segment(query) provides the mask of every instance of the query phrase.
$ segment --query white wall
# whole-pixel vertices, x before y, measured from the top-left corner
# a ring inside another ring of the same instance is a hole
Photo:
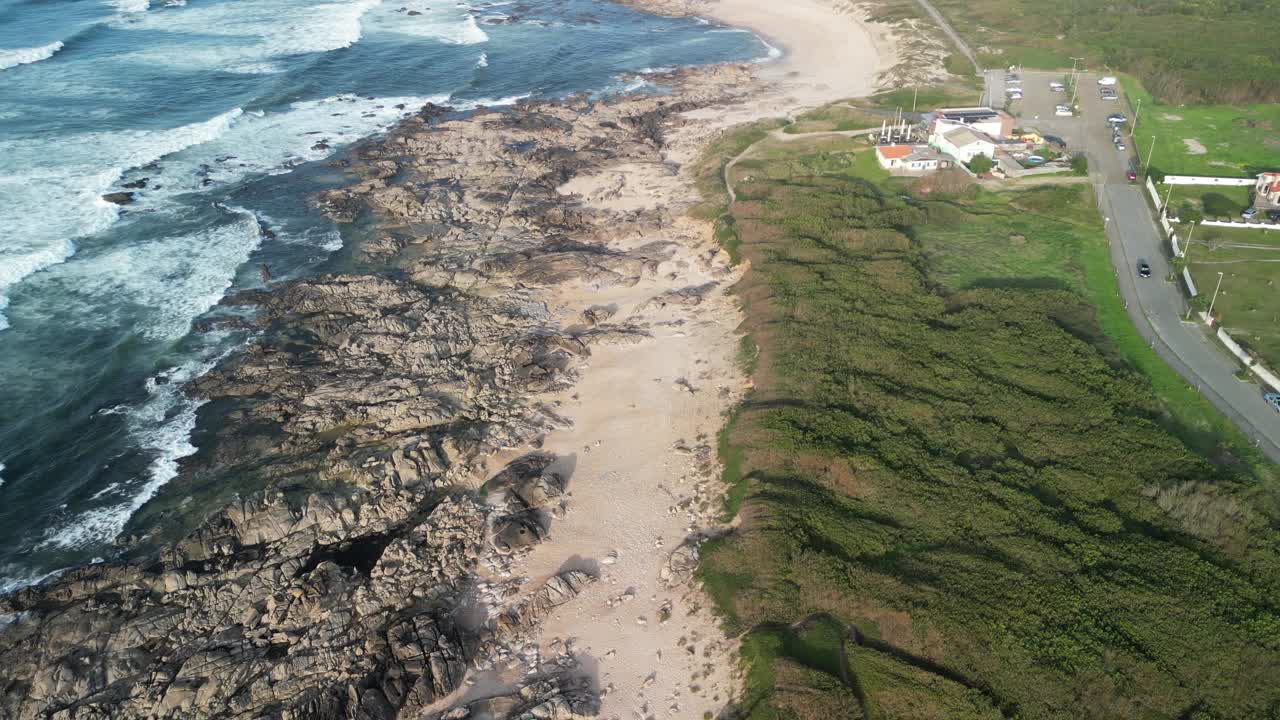
[[[1203,176],[1166,175],[1162,183],[1174,185],[1209,185],[1232,186],[1253,186],[1257,180],[1253,178],[1238,178]]]
[[[1273,390],[1280,390],[1280,379],[1266,367],[1254,361],[1229,334],[1226,330],[1220,327],[1217,332],[1217,336],[1224,346],[1252,372]]]
[[[1228,227],[1240,229],[1280,230],[1280,224],[1269,222],[1250,222],[1242,219],[1238,221],[1234,220],[1225,220],[1221,221],[1213,220],[1201,220],[1200,225],[1216,227]]]
[[[1186,286],[1191,297],[1195,297],[1198,293],[1188,269],[1184,267],[1182,273]]]

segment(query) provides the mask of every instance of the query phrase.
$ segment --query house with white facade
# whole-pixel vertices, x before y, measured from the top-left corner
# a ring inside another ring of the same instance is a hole
[[[968,163],[976,156],[980,154],[994,159],[996,147],[996,142],[985,134],[966,127],[948,129],[944,128],[938,128],[930,135],[929,142],[932,147],[962,163]]]
[[[1004,138],[1012,135],[1014,128],[1014,118],[1006,112],[986,107],[967,107],[965,108],[944,108],[933,111],[933,125],[948,129],[967,127],[994,138]]]
[[[898,174],[913,174],[930,172],[951,166],[953,161],[927,145],[911,144],[892,144],[876,146],[876,154],[880,167]]]

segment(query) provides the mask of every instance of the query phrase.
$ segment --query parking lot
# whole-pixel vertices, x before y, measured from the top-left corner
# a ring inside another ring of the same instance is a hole
[[[1144,192],[1142,159],[1149,153],[1150,135],[1144,136],[1140,117],[1135,137],[1131,110],[1123,97],[1105,102],[1098,93],[1098,73],[1079,73],[1078,116],[1060,117],[1054,114],[1055,105],[1070,101],[1070,94],[1051,92],[1049,82],[1063,80],[1064,72],[1021,72],[1023,99],[1009,103],[1006,109],[1018,119],[1018,125],[1063,138],[1071,150],[1085,153],[1108,240],[1119,288],[1134,326],[1172,368],[1243,429],[1273,460],[1280,461],[1280,426],[1273,408],[1262,401],[1259,387],[1236,379],[1237,364],[1200,325],[1185,321],[1187,304],[1173,268],[1166,240],[1161,236]],[[1006,70],[986,72],[986,94],[996,107],[1003,105]],[[1130,118],[1125,127],[1126,151],[1116,150],[1107,116],[1118,111]],[[1130,182],[1127,176],[1131,161],[1138,172],[1138,182]],[[1150,277],[1140,277],[1138,268],[1143,261],[1150,265]]]

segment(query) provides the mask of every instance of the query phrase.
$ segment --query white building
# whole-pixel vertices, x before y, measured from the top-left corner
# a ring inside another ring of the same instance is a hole
[[[924,145],[893,144],[877,146],[876,151],[879,167],[901,174],[910,174],[930,172],[951,166],[952,161],[928,146]]]
[[[940,132],[961,127],[967,127],[994,138],[1002,138],[1010,136],[1014,127],[1014,118],[1007,113],[987,107],[969,107],[965,108],[946,108],[935,110],[933,114],[933,124],[941,128]]]
[[[962,163],[968,163],[976,156],[980,154],[994,159],[996,144],[990,137],[966,127],[950,129],[942,128],[940,133],[937,128],[929,137],[931,146]]]

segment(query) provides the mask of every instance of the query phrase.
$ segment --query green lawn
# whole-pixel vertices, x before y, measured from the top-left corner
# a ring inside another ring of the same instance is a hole
[[[882,109],[911,111],[913,104],[917,111],[924,112],[940,107],[975,105],[979,100],[983,91],[961,83],[951,83],[946,85],[926,86],[917,88],[905,87],[882,92],[867,98],[848,101],[852,104],[864,104],[868,106]]]
[[[1266,718],[1280,710],[1280,618],[1272,600],[1280,589],[1280,504],[1271,472],[1210,406],[1157,359],[1125,316],[1091,193],[1084,187],[1045,187],[992,194],[954,176],[907,180],[878,173],[867,147],[841,140],[768,144],[735,174],[734,224],[749,271],[739,288],[753,347],[755,390],[731,420],[720,449],[730,462],[741,523],[734,532],[704,545],[702,576],[732,633],[742,633],[746,681],[742,712],[749,718]],[[847,643],[850,628],[858,628],[863,644]],[[840,665],[840,637],[846,638],[847,666]]]
[[[854,130],[880,127],[883,121],[891,119],[884,116],[870,113],[853,108],[840,103],[835,103],[802,114],[796,117],[794,122],[787,126],[783,131],[789,134],[800,134],[816,132]]]
[[[1141,99],[1141,109],[1135,136],[1139,146],[1145,153],[1153,134],[1156,138],[1152,167],[1161,173],[1240,177],[1251,177],[1262,171],[1280,169],[1280,104],[1248,105],[1183,105],[1173,106],[1156,104],[1149,93],[1132,77],[1122,76],[1123,85],[1132,107]],[[1192,140],[1203,146],[1204,153],[1190,147],[1185,140]]]
[[[1241,2],[1184,2],[1180,0],[1073,0],[1069,2],[1047,2],[1043,0],[934,0],[934,4],[977,52],[984,67],[996,68],[1018,65],[1040,69],[1071,68],[1073,56],[1090,70],[1117,69],[1130,71],[1168,104],[1197,103],[1252,103],[1280,101],[1280,57],[1274,41],[1280,36],[1280,18],[1273,5],[1257,0]]]
[[[1257,353],[1264,364],[1271,368],[1280,368],[1280,293],[1275,283],[1280,276],[1280,231],[1268,231],[1205,227],[1198,227],[1192,235],[1192,246],[1187,259],[1189,269],[1201,295],[1202,304],[1205,308],[1217,282],[1217,272],[1223,272],[1223,283],[1213,310],[1215,314],[1238,341]]]

